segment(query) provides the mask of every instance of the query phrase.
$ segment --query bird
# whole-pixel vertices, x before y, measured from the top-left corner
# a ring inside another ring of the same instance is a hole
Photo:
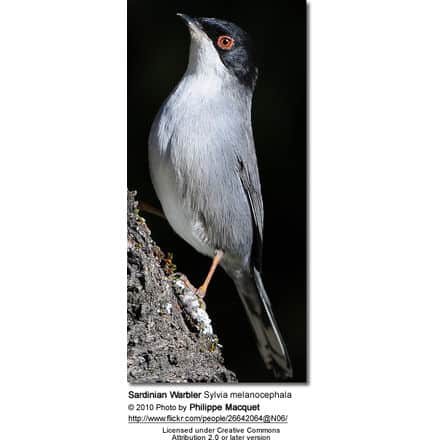
[[[204,282],[196,291],[203,298],[217,267],[221,266],[234,283],[255,335],[258,349],[266,367],[279,380],[293,377],[293,369],[286,346],[279,329],[262,278],[262,256],[264,209],[251,118],[252,99],[258,75],[255,47],[249,34],[234,23],[217,18],[193,17],[180,13],[178,15],[186,24],[190,34],[190,44],[187,68],[181,80],[161,106],[151,126],[148,141],[148,158],[151,180],[165,216],[174,231],[200,253],[212,258],[212,264]]]

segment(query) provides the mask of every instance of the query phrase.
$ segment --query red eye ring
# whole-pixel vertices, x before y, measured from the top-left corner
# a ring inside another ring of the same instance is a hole
[[[217,46],[222,49],[225,50],[229,50],[234,46],[235,42],[235,40],[231,37],[227,35],[221,35],[223,36],[219,36],[217,40]]]

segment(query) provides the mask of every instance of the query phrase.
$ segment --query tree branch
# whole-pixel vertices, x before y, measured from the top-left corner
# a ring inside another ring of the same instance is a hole
[[[128,268],[127,291],[128,335],[128,381],[132,383],[237,382],[235,374],[227,369],[224,365],[217,337],[213,333],[210,319],[204,308],[204,304],[191,289],[187,288],[181,277],[173,274],[175,268],[170,261],[153,241],[144,219],[139,216],[135,199],[135,192],[128,192]]]

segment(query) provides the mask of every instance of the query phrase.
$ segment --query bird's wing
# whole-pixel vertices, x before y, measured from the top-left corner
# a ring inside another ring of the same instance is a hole
[[[244,161],[242,157],[237,156],[237,168],[243,188],[246,194],[252,215],[254,232],[253,234],[252,257],[252,261],[255,267],[261,272],[262,260],[263,234],[264,211],[258,169],[254,154],[250,161]]]

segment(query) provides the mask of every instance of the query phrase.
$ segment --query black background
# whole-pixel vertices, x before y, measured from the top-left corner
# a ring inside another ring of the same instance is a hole
[[[304,1],[278,2],[189,2],[128,0],[128,188],[138,190],[138,198],[160,207],[151,184],[148,171],[147,144],[149,128],[161,104],[181,78],[186,68],[190,36],[184,24],[175,14],[181,12],[194,16],[216,17],[236,23],[252,36],[258,52],[259,76],[253,102],[253,124],[265,209],[263,277],[276,316],[294,365],[294,382],[307,382],[307,218],[306,77],[306,6]],[[261,361],[243,308],[232,282],[221,269],[216,272],[206,297],[207,308],[221,343],[227,367],[236,373],[240,382],[269,382],[274,380]],[[210,259],[199,254],[175,234],[165,221],[150,215],[147,220],[155,240],[165,252],[172,251],[179,271],[186,273],[194,285],[202,284],[210,265]]]

